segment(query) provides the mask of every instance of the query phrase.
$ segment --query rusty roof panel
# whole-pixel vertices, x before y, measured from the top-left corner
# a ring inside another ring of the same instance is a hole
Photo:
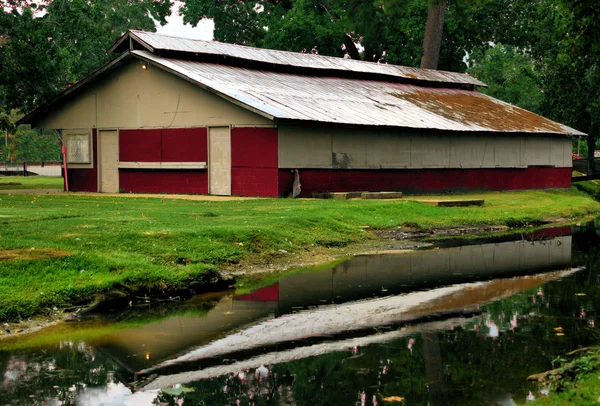
[[[318,70],[341,71],[379,75],[385,75],[408,79],[439,83],[447,83],[480,86],[485,86],[484,83],[466,74],[444,71],[415,68],[395,65],[374,63],[341,58],[276,50],[263,49],[211,41],[207,41],[168,36],[150,32],[131,30],[128,34],[141,43],[147,45],[150,51],[164,50],[184,52],[198,54],[221,55],[246,60],[266,63],[283,66],[306,68]]]
[[[305,76],[266,71],[252,70],[236,67],[198,62],[163,58],[146,51],[131,51],[136,55],[245,107],[271,118],[357,125],[401,127],[405,128],[456,131],[514,132],[527,133],[545,133],[569,135],[585,135],[576,130],[473,90],[425,87],[407,84],[367,80],[355,80],[342,78]]]

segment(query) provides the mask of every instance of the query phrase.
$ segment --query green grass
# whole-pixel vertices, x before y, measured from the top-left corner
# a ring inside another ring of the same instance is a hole
[[[32,176],[25,177],[21,176],[0,176],[0,190],[27,189],[63,189],[63,177],[54,177]]]
[[[593,180],[589,181],[578,182],[574,183],[574,188],[575,188],[597,199],[600,199],[600,180]]]
[[[0,194],[0,320],[14,321],[46,312],[53,307],[66,307],[77,301],[93,298],[95,294],[115,289],[128,293],[147,287],[161,288],[186,284],[227,263],[235,263],[251,256],[262,256],[267,260],[308,249],[345,246],[371,237],[361,226],[382,229],[408,224],[429,228],[457,226],[509,224],[515,227],[551,219],[572,219],[598,212],[600,204],[580,192],[562,191],[527,191],[477,194],[467,196],[486,199],[484,207],[442,208],[411,201],[356,201],[292,199],[263,199],[236,201],[193,201],[159,198],[14,194]]]
[[[584,355],[578,357],[572,362],[575,366],[574,372],[566,374],[557,379],[551,380],[550,387],[550,396],[540,397],[536,400],[532,402],[527,402],[527,405],[535,406],[546,405],[585,405],[598,404],[600,401],[600,364],[598,351],[591,351]]]

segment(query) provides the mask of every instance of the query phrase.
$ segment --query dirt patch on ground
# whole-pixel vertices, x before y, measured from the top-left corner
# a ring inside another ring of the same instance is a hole
[[[6,183],[0,183],[0,187],[5,186],[21,186],[22,184],[18,182],[8,182]]]
[[[28,249],[0,250],[0,262],[4,261],[19,260],[41,260],[45,259],[67,257],[65,256],[71,255],[71,252],[59,250],[49,249],[42,249],[30,248]]]
[[[284,250],[268,254],[252,256],[236,264],[227,264],[220,267],[222,271],[225,275],[239,276],[259,274],[265,274],[303,267],[313,266],[335,261],[346,255],[351,255],[355,249],[349,246],[342,248],[337,247],[335,248],[315,247],[297,252],[288,252]]]
[[[381,238],[389,240],[416,240],[424,238],[429,238],[473,235],[490,233],[508,231],[510,227],[502,225],[497,226],[482,226],[462,227],[431,229],[424,229],[409,227],[401,227],[386,230],[376,231],[376,234]]]
[[[62,321],[62,315],[55,318],[43,318],[41,317],[17,323],[2,323],[0,326],[0,341],[17,336],[34,333],[43,329],[56,325]]]
[[[433,244],[429,242],[423,242],[422,239],[429,238],[485,234],[510,230],[507,226],[482,226],[478,227],[463,227],[434,230],[426,230],[408,227],[402,227],[386,230],[373,230],[365,229],[371,233],[372,238],[358,243],[353,243],[343,247],[324,247],[314,246],[301,251],[289,252],[282,250],[274,253],[254,255],[235,264],[227,264],[220,267],[224,274],[236,276],[256,275],[282,271],[290,269],[319,265],[353,256],[371,254],[394,253],[422,248]]]

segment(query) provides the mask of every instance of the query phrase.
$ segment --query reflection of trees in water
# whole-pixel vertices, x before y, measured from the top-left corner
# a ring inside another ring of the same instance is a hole
[[[112,372],[118,368],[115,363],[99,354],[83,343],[63,342],[58,346],[37,352],[15,351],[9,353],[0,351],[0,370],[2,382],[0,398],[10,399],[11,404],[26,404],[39,403],[54,399],[68,403],[76,400],[78,394],[87,387],[99,386],[104,387],[112,378]]]
[[[234,404],[238,400],[244,405],[253,402],[257,405],[266,404],[272,401],[276,404],[355,404],[363,391],[369,405],[374,395],[382,405],[382,398],[389,396],[402,396],[411,404],[435,404],[442,399],[445,405],[479,405],[501,400],[511,393],[515,399],[524,400],[529,390],[534,388],[526,382],[526,377],[533,373],[550,369],[554,358],[576,348],[595,343],[596,337],[589,324],[596,316],[595,304],[600,302],[600,294],[597,283],[589,283],[598,279],[598,250],[574,258],[574,264],[594,262],[589,270],[530,289],[484,306],[484,315],[449,331],[411,336],[387,343],[359,348],[357,355],[349,350],[272,366],[268,387],[288,390],[288,402],[275,390],[266,395],[251,389],[251,383],[237,381],[230,376],[187,384],[195,390],[180,396],[193,404],[203,401],[207,404]],[[562,326],[566,335],[558,337],[553,329]],[[410,338],[416,339],[411,352],[407,347]],[[174,398],[163,394],[165,401]],[[585,309],[585,316],[581,317],[581,307]],[[248,393],[254,394],[251,400]]]

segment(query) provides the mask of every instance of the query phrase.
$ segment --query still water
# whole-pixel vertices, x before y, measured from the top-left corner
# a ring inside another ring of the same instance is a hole
[[[185,302],[154,304],[104,316],[98,319],[63,324],[34,335],[0,343],[0,404],[87,405],[380,405],[402,400],[404,405],[468,405],[524,403],[528,394],[543,397],[544,389],[525,380],[528,375],[553,368],[556,356],[600,341],[595,324],[600,282],[600,237],[593,223],[582,226],[542,230],[531,234],[500,237],[461,245],[456,243],[407,253],[359,256],[330,267],[298,271],[248,291],[230,291],[198,296]]]

